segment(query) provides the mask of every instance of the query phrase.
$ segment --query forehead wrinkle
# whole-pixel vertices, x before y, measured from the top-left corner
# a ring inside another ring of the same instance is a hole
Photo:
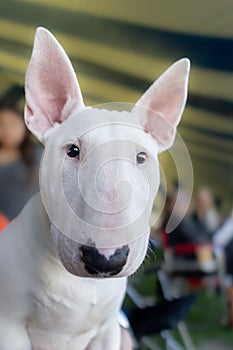
[[[102,144],[102,143],[118,139],[117,134],[114,129],[114,125],[110,124],[110,125],[101,126],[91,130],[88,132],[82,135],[79,139],[81,144],[85,146],[85,148],[94,147]]]
[[[146,133],[141,127],[135,126],[112,124],[102,126],[98,128],[91,130],[80,137],[80,143],[84,145],[85,143],[85,148],[91,146],[96,146],[105,142],[113,140],[129,140],[130,143],[135,142],[137,147],[138,148],[143,147],[153,154],[157,152],[157,147],[156,143],[153,139],[150,134]]]

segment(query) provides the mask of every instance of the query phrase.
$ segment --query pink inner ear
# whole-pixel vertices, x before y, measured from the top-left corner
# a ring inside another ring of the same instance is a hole
[[[33,112],[31,108],[26,104],[25,107],[25,117],[26,115],[25,121],[27,126],[34,134],[38,139],[42,141],[43,137],[42,137],[47,131],[53,127],[55,123],[51,120],[48,119],[50,118],[44,118],[40,119],[39,116],[37,119],[36,115],[33,115]]]
[[[74,70],[66,54],[60,45],[52,35],[46,29],[39,28],[36,33],[33,51],[30,63],[26,75],[26,97],[25,120],[30,130],[39,138],[43,138],[43,134],[53,127],[55,123],[60,123],[70,116],[75,107],[80,107],[84,106],[82,95],[77,80]]]
[[[174,140],[176,129],[181,117],[185,105],[187,94],[187,88],[189,68],[189,60],[183,59],[174,64],[150,87],[137,103],[136,106],[142,106],[146,109],[142,117],[141,123],[145,131],[151,134],[151,135],[159,145],[161,151],[171,147]]]
[[[147,133],[151,134],[151,135],[155,140],[159,147],[160,151],[170,147],[173,143],[176,131],[176,130],[175,126],[168,122],[166,118],[163,117],[157,113],[153,111],[148,110],[147,113],[147,117],[144,126],[144,131]]]

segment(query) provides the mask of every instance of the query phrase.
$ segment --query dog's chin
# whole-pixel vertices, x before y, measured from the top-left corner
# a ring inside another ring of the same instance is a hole
[[[81,249],[82,245],[68,237],[61,232],[52,224],[50,229],[53,243],[53,244],[60,261],[66,270],[73,275],[81,277],[100,279],[103,278],[111,278],[124,277],[128,274],[123,271],[116,272],[112,275],[108,273],[93,273],[92,268],[89,266],[84,264],[81,258]]]
[[[61,262],[66,270],[73,275],[81,277],[100,279],[103,278],[113,278],[126,277],[132,275],[138,269],[142,262],[145,256],[147,249],[148,241],[148,237],[143,236],[133,242],[129,244],[129,249],[128,258],[126,264],[121,268],[114,271],[108,272],[100,272],[94,270],[93,266],[89,266],[87,262],[83,262],[82,257],[82,249],[83,245],[73,240],[65,235],[61,232],[52,224],[50,229],[54,247]],[[135,251],[138,254],[134,254]]]

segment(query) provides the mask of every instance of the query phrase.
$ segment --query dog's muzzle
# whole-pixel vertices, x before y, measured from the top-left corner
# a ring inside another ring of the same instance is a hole
[[[92,275],[110,276],[114,276],[121,272],[127,261],[127,258],[129,253],[129,249],[128,245],[125,245],[121,248],[116,249],[114,253],[107,259],[104,255],[100,254],[97,248],[90,246],[81,245],[80,249],[81,253],[81,260],[84,264],[84,267],[87,272]]]

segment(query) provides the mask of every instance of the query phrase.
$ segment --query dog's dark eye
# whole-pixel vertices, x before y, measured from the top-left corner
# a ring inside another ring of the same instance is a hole
[[[137,154],[136,158],[137,164],[142,164],[146,161],[147,157],[146,153],[145,152],[141,152]]]
[[[79,158],[80,154],[80,152],[79,148],[75,145],[74,144],[70,146],[67,151],[67,155],[72,158]]]

